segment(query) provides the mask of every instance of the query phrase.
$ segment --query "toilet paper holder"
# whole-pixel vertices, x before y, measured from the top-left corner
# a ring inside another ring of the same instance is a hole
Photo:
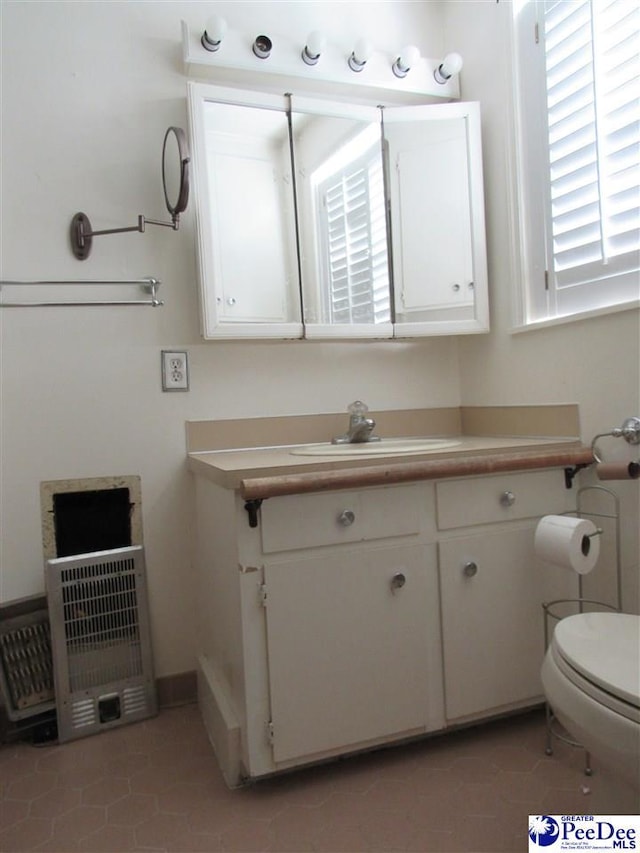
[[[559,599],[543,603],[544,639],[545,651],[550,641],[551,629],[550,621],[556,622],[565,617],[557,609],[562,606],[573,605],[581,613],[585,611],[585,606],[618,612],[622,612],[622,589],[620,539],[620,503],[617,494],[611,490],[602,486],[584,486],[577,492],[575,516],[580,517],[589,516],[593,518],[609,519],[614,522],[616,599],[614,604],[584,597],[583,584],[583,575],[577,574],[578,590],[577,598],[567,599]],[[582,745],[574,740],[563,731],[556,727],[553,712],[548,702],[545,702],[546,734],[545,753],[549,756],[553,754],[552,740],[557,739],[571,746],[584,749]],[[605,496],[612,502],[612,508],[609,512],[584,509],[583,499],[587,493],[598,493]],[[585,750],[585,759],[584,772],[586,776],[592,776],[591,759],[589,752]],[[585,538],[602,535],[603,529],[598,527],[592,534],[585,534]],[[640,419],[629,419],[637,421],[640,436]],[[601,435],[611,435],[615,433],[605,433]],[[621,431],[614,434],[622,435]]]
[[[609,603],[585,598],[583,587],[584,576],[577,573],[577,597],[569,599],[560,599],[543,603],[544,621],[544,644],[546,649],[550,639],[548,620],[550,618],[556,621],[564,617],[557,612],[557,605],[576,605],[579,612],[583,612],[585,604],[605,607],[618,612],[622,611],[622,572],[620,546],[620,502],[617,494],[613,491],[600,485],[584,486],[577,491],[575,516],[582,518],[589,516],[598,525],[598,519],[608,519],[613,522],[614,551],[615,559],[615,603]],[[603,499],[610,502],[609,511],[590,509],[585,509],[585,498],[589,495],[601,495]],[[585,535],[586,540],[592,537],[604,535],[603,527],[597,526],[595,531]]]

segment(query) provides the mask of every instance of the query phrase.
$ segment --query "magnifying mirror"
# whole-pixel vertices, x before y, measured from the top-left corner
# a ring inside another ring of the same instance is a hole
[[[70,225],[70,239],[72,252],[77,259],[85,260],[91,252],[93,237],[98,236],[136,231],[143,233],[147,224],[169,227],[178,231],[180,214],[186,210],[189,196],[189,165],[190,159],[187,138],[183,129],[172,126],[166,130],[162,151],[162,176],[166,207],[171,215],[171,222],[150,219],[139,214],[137,226],[99,230],[92,230],[90,221],[87,215],[81,212],[75,214]]]
[[[173,221],[177,223],[180,213],[187,209],[189,194],[189,156],[187,138],[183,129],[171,126],[167,129],[164,139],[162,153],[162,176],[166,207],[172,216]]]

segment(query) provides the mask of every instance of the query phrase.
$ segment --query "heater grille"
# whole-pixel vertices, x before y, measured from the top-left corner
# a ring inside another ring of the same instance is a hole
[[[59,739],[63,741],[93,733],[105,728],[155,715],[157,709],[150,640],[144,557],[142,545],[47,560],[47,584],[57,706]]]
[[[9,720],[20,720],[50,710],[54,707],[54,688],[48,615],[46,609],[14,617],[0,624],[0,694],[3,698]]]

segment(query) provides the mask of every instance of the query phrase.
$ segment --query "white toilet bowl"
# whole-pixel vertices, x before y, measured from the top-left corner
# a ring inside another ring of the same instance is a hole
[[[547,651],[542,668],[542,679],[545,695],[554,715],[570,734],[613,774],[630,785],[640,788],[640,616],[610,612],[596,612],[570,616],[557,623],[552,641]]]

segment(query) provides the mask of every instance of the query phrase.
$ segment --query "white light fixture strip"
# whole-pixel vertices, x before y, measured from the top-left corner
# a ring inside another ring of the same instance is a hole
[[[402,51],[377,51],[361,40],[355,42],[352,53],[323,40],[319,33],[311,33],[301,40],[270,32],[268,37],[272,45],[267,61],[254,54],[251,45],[255,35],[227,29],[216,51],[205,50],[201,41],[206,24],[204,20],[201,29],[191,31],[186,22],[182,21],[183,57],[187,74],[192,78],[229,82],[229,71],[244,72],[245,76],[238,81],[244,83],[249,81],[248,74],[265,73],[300,79],[301,89],[309,91],[320,82],[338,84],[353,88],[365,87],[380,93],[390,92],[427,96],[436,101],[458,100],[460,96],[459,78],[456,73],[444,82],[437,81],[434,75],[443,62],[442,58],[431,59],[412,54],[412,64],[403,77],[396,76],[393,67]],[[305,50],[316,62],[311,64],[301,56]],[[319,43],[322,49],[317,53]]]

